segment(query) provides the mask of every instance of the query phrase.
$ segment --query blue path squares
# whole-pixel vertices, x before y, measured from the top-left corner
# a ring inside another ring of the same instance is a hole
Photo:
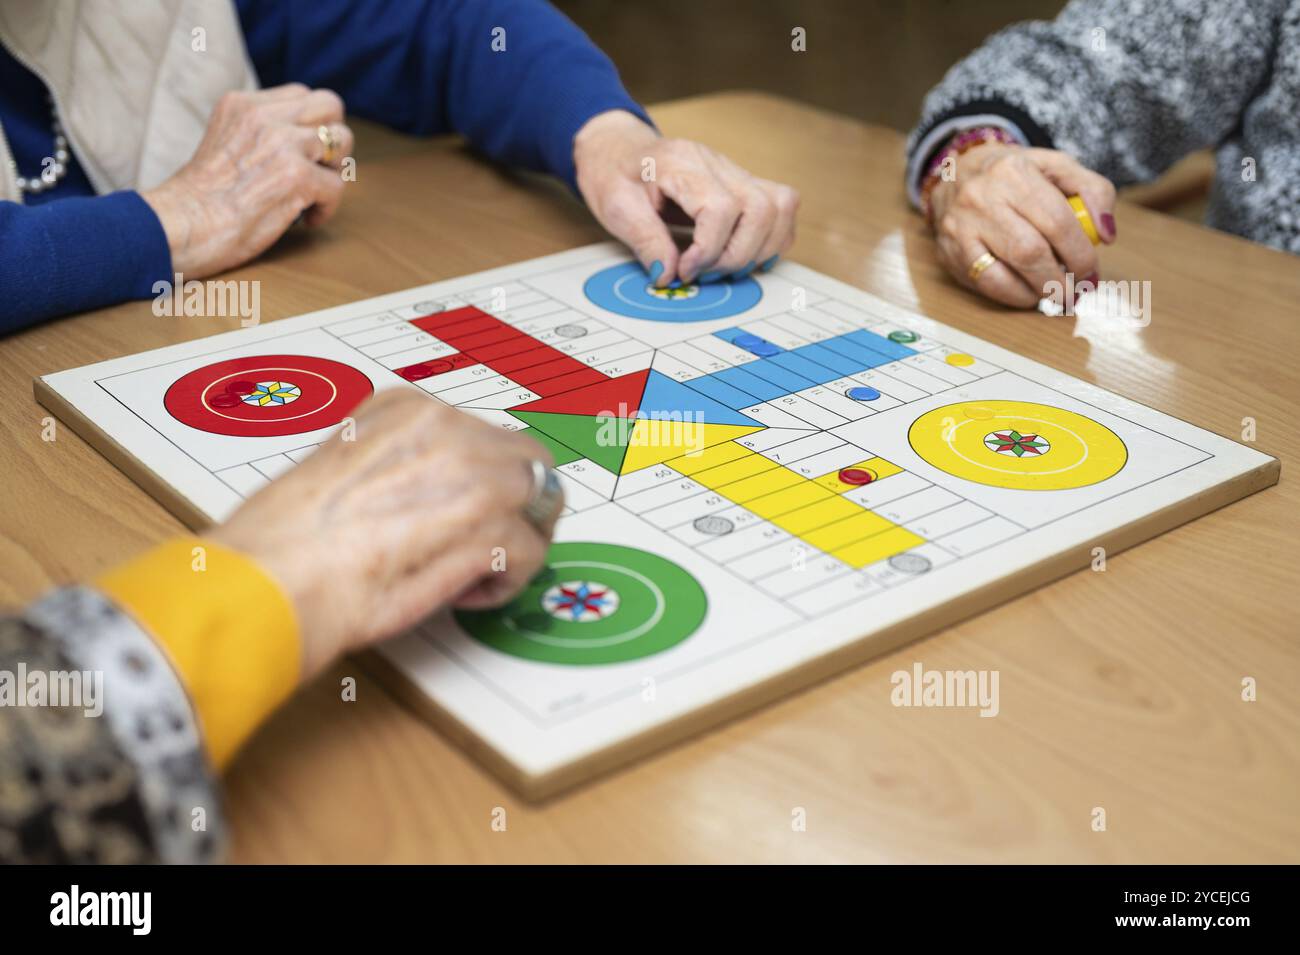
[[[862,330],[858,330],[847,334],[843,337],[850,341],[887,356],[890,361],[899,360],[917,353],[914,349],[892,341],[887,338]]]
[[[814,382],[788,370],[773,359],[761,359],[743,366],[746,371],[783,389],[781,394],[788,394],[814,386]]]
[[[787,370],[808,380],[813,384],[822,384],[840,377],[839,373],[823,365],[804,357],[800,348],[798,351],[786,352],[768,359],[771,363],[779,365]]]
[[[774,399],[789,394],[782,388],[752,374],[742,366],[715,373],[713,377],[752,396],[751,404]]]
[[[914,349],[862,329],[788,350],[735,326],[713,333],[719,338],[758,356],[758,360],[691,380],[689,386],[734,410],[748,407],[917,354]]]
[[[882,352],[869,348],[858,342],[850,340],[846,335],[821,343],[824,348],[844,356],[860,365],[860,370],[864,371],[894,360]]]
[[[796,349],[792,354],[796,355],[832,370],[836,377],[855,374],[865,370],[861,361],[844,355],[815,343]]]
[[[760,401],[753,396],[719,379],[719,375],[715,373],[697,378],[688,380],[685,384],[711,398],[715,401],[732,409],[738,409],[757,405]]]
[[[725,400],[720,394],[740,393],[707,375],[687,382],[679,382],[651,369],[639,406],[639,416],[655,420],[681,420],[681,415],[686,414],[708,423],[719,424],[757,426],[758,422],[736,412],[735,408],[753,405],[753,400],[732,406],[730,394]]]

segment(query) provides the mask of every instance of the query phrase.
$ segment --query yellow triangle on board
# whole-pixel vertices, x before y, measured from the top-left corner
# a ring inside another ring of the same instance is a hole
[[[634,425],[620,473],[625,474],[661,463],[685,455],[697,454],[706,448],[759,431],[762,427],[660,420],[641,418]]]

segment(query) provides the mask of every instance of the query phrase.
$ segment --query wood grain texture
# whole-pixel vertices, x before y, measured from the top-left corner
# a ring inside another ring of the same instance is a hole
[[[1285,475],[1279,485],[1110,559],[1105,573],[1080,572],[550,802],[527,806],[394,700],[354,660],[340,662],[275,716],[229,771],[227,793],[237,861],[1297,861],[1300,857],[1300,691],[1293,579],[1300,560],[1297,494]],[[1300,449],[1293,413],[1300,398],[1300,260],[1125,204],[1118,215],[1122,243],[1103,251],[1102,276],[1151,281],[1153,324],[1125,341],[1076,338],[1073,322],[1009,312],[978,301],[945,279],[923,226],[901,197],[901,136],[771,97],[730,93],[669,104],[652,111],[666,133],[709,141],[763,175],[797,184],[805,196],[795,260],[1091,382],[1233,438],[1254,418],[1260,449],[1289,463]],[[602,237],[580,206],[551,187],[491,170],[453,141],[437,141],[415,154],[362,163],[338,218],[325,233],[290,235],[269,255],[229,277],[260,280],[265,321],[566,249]],[[45,443],[32,376],[235,328],[237,319],[156,318],[144,302],[64,320],[0,341],[0,458],[7,487],[0,501],[0,600],[18,606],[52,584],[90,576],[181,527],[148,495],[67,430]],[[997,669],[1001,675],[1001,714],[981,720],[974,711],[892,707],[889,675],[915,661],[934,669]],[[339,680],[357,677],[359,701],[340,702]],[[1241,679],[1259,680],[1258,702],[1240,701]],[[1106,808],[1108,831],[1091,831],[1091,811]],[[791,830],[796,807],[807,813],[807,831]],[[506,832],[490,826],[497,806],[506,810]]]

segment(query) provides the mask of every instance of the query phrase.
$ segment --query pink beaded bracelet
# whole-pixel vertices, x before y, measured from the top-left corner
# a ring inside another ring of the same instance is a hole
[[[942,170],[945,162],[951,157],[955,158],[976,147],[991,142],[996,142],[1006,145],[1020,145],[1019,141],[1004,128],[996,126],[979,126],[960,131],[952,136],[943,147],[939,150],[926,168],[920,191],[920,198],[922,211],[927,221],[931,219],[930,197],[933,190],[942,179]]]

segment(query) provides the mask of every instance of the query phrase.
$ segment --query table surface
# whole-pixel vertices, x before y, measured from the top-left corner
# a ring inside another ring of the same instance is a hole
[[[538,806],[528,806],[398,703],[352,661],[342,661],[275,715],[233,765],[225,780],[236,862],[542,861],[1237,862],[1300,860],[1300,673],[1294,593],[1300,551],[1296,486],[1284,476],[1280,484],[1110,559],[1104,574],[1084,570]],[[793,183],[804,195],[798,240],[790,258],[965,331],[1223,435],[1241,439],[1244,419],[1255,420],[1258,448],[1289,463],[1300,455],[1295,409],[1300,405],[1300,260],[1127,204],[1118,211],[1121,242],[1103,251],[1103,278],[1151,281],[1152,325],[1122,340],[1089,339],[1068,320],[1011,312],[978,301],[944,277],[926,229],[901,196],[902,140],[899,134],[769,96],[733,92],[667,104],[651,111],[666,134],[707,141],[765,177]],[[496,170],[446,138],[360,160],[340,214],[324,232],[291,234],[268,255],[229,277],[261,280],[262,320],[277,319],[566,249],[603,238],[583,208],[548,184]],[[66,428],[46,443],[31,377],[234,328],[238,319],[154,317],[148,303],[133,303],[63,320],[0,341],[0,448],[6,491],[0,500],[0,602],[17,607],[53,584],[85,578],[182,529],[175,519]],[[890,705],[890,674],[918,660],[927,668],[1000,670],[1001,715],[985,720],[969,709],[902,709]],[[345,675],[358,678],[358,701],[342,703],[338,686]],[[1246,677],[1257,680],[1257,701],[1241,699]],[[1106,810],[1105,832],[1092,828],[1096,806]]]

